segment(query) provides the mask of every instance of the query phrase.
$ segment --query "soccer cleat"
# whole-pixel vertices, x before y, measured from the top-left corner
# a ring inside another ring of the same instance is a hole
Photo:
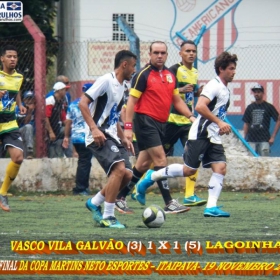
[[[6,196],[0,195],[0,207],[5,211],[9,212],[10,210],[10,208],[8,204],[8,197]]]
[[[119,212],[123,214],[132,214],[135,212],[132,209],[128,208],[127,203],[124,197],[120,198],[122,199],[117,199],[115,203],[115,209]]]
[[[199,198],[198,196],[194,195],[193,196],[187,197],[185,197],[183,201],[183,205],[191,207],[192,206],[201,206],[207,203],[207,200]]]
[[[153,185],[154,181],[151,178],[151,176],[154,171],[155,170],[148,170],[145,177],[136,184],[136,199],[140,204],[145,205],[146,203],[145,197],[146,191],[149,187]]]
[[[164,207],[164,210],[165,214],[173,214],[186,212],[190,210],[190,208],[180,204],[176,199],[172,199],[170,203]]]
[[[220,209],[222,206],[215,206],[217,207],[205,208],[204,213],[204,217],[230,217],[230,213],[223,211]]]
[[[100,222],[100,226],[106,228],[117,228],[121,229],[126,228],[126,226],[120,223],[115,217],[111,216],[101,220]]]
[[[88,210],[92,212],[93,218],[94,221],[99,224],[103,217],[101,211],[101,206],[97,206],[95,205],[91,202],[91,198],[89,198],[86,202],[86,204],[85,204]]]

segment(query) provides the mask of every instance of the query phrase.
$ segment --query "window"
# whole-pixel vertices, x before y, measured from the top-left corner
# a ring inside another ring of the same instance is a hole
[[[117,22],[117,18],[120,16],[122,16],[127,22],[129,26],[133,31],[134,29],[134,14],[113,14],[112,19],[112,40],[115,41],[126,41],[128,40],[126,36],[122,30],[120,28]]]

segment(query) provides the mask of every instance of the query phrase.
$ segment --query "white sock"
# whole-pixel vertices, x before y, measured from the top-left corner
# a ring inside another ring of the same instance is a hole
[[[172,164],[168,166],[152,173],[151,178],[153,181],[157,181],[161,179],[164,179],[174,177],[184,177],[183,172],[183,167],[185,167],[181,164]]]
[[[104,204],[104,208],[103,219],[106,219],[107,217],[111,216],[115,217],[114,213],[115,203],[109,203],[105,201]]]
[[[92,203],[97,206],[101,205],[105,200],[105,197],[101,194],[100,190],[91,200],[91,204]]]
[[[217,205],[217,201],[220,195],[222,188],[223,184],[223,180],[224,176],[222,174],[214,173],[213,173],[210,179],[208,187],[208,199],[206,208],[216,207]]]

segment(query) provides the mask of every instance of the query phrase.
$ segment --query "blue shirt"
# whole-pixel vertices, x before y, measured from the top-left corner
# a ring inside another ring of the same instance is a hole
[[[80,98],[78,98],[71,103],[68,108],[67,111],[66,119],[72,121],[71,137],[72,143],[77,143],[75,144],[81,143],[85,143],[85,128],[86,124],[79,107],[78,105],[80,100]]]

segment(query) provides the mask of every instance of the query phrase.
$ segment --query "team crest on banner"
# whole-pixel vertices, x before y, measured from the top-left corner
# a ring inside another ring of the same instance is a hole
[[[209,6],[209,1],[201,1],[199,5],[206,5],[202,8],[198,9],[197,4],[198,0],[169,0],[172,2],[174,9],[174,20],[170,32],[170,37],[172,41],[178,48],[182,41],[175,33],[178,32],[188,39],[195,40],[202,26],[206,26],[205,32],[202,37],[198,46],[198,60],[205,63],[213,59],[223,51],[229,50],[233,46],[236,41],[238,36],[238,32],[234,20],[235,10],[242,0],[215,0]]]

